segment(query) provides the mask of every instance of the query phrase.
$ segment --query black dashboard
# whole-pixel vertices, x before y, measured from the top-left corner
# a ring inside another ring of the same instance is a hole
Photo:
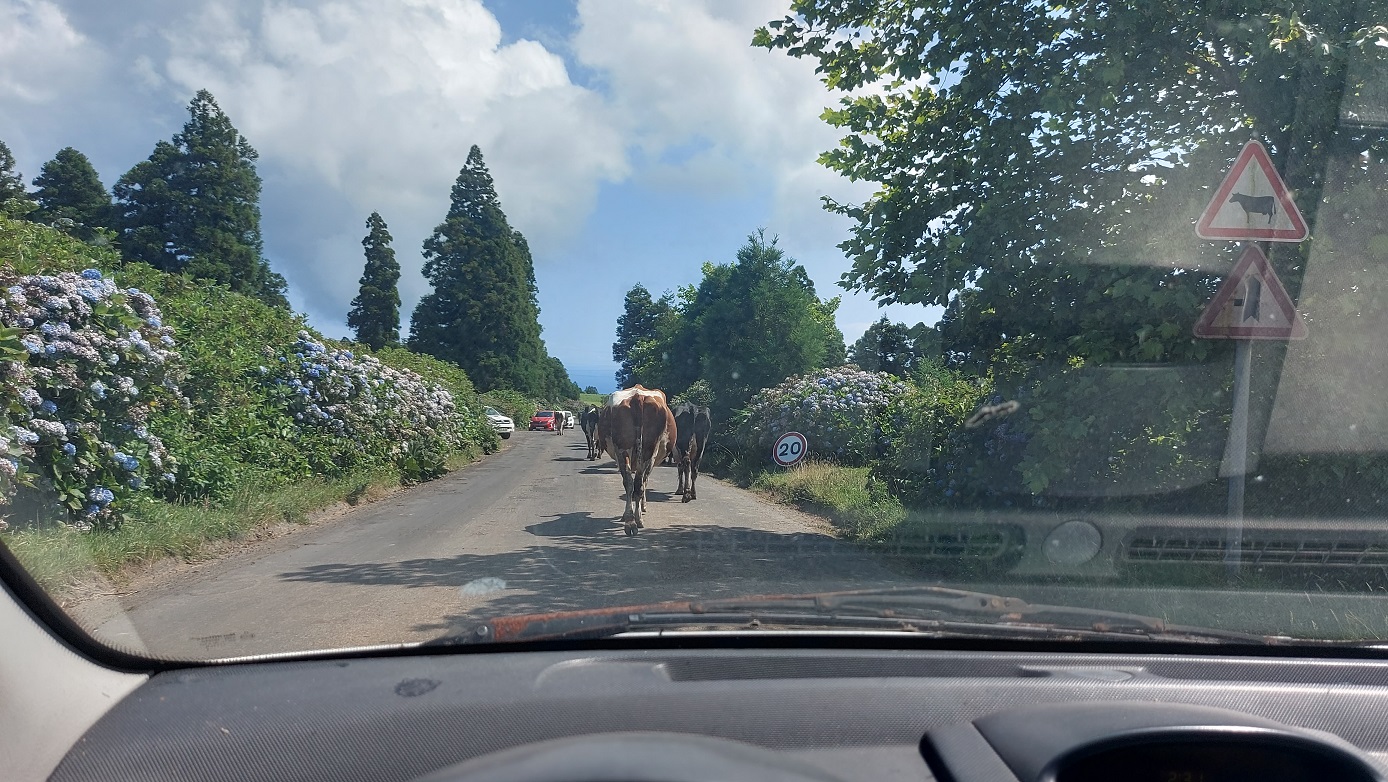
[[[255,663],[164,671],[154,676],[105,714],[68,753],[51,777],[55,782],[98,780],[531,780],[535,782],[642,779],[654,782],[705,779],[925,780],[1023,782],[1243,782],[1247,780],[1381,780],[1388,753],[1388,662],[1179,655],[1068,654],[890,649],[605,648],[574,651],[501,652]]]

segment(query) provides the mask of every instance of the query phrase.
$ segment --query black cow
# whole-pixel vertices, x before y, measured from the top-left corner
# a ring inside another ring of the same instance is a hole
[[[595,460],[599,458],[600,452],[598,433],[599,410],[593,406],[589,406],[580,416],[579,420],[580,426],[586,437],[588,448],[588,460]]]
[[[1272,196],[1252,196],[1234,192],[1229,199],[1229,203],[1238,203],[1242,208],[1247,216],[1254,214],[1264,214],[1268,216],[1267,223],[1271,224],[1276,213],[1276,198]]]
[[[709,409],[686,402],[679,402],[673,409],[676,425],[676,437],[674,453],[678,471],[678,486],[676,494],[682,495],[682,502],[689,502],[697,499],[695,488],[699,464],[711,433],[711,419]]]

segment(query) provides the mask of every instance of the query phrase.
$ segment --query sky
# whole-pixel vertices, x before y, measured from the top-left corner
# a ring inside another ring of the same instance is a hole
[[[124,0],[0,0],[0,138],[10,146],[27,181],[60,149],[71,145],[89,156],[107,186],[181,128],[193,93],[206,87],[260,155],[262,227],[268,260],[288,280],[291,305],[327,336],[349,337],[345,316],[361,275],[366,216],[378,210],[388,223],[401,266],[402,324],[428,286],[419,273],[421,244],[447,212],[449,190],[473,143],[481,147],[507,217],[527,237],[534,255],[544,340],[579,385],[613,390],[611,347],[625,292],[639,282],[656,294],[699,281],[703,262],[730,263],[748,235],[761,227],[809,271],[821,297],[841,295],[838,323],[850,343],[881,315],[909,323],[937,321],[940,309],[897,305],[880,309],[867,293],[846,292],[836,284],[849,263],[835,246],[848,237],[849,221],[822,209],[822,196],[858,203],[872,193],[873,184],[844,180],[815,161],[840,135],[819,116],[837,101],[813,73],[813,63],[749,46],[754,29],[787,13],[785,0]]]

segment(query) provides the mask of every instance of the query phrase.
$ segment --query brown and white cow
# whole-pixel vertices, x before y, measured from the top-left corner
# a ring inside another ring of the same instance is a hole
[[[618,464],[626,491],[626,508],[622,518],[625,534],[633,537],[643,525],[641,515],[645,511],[647,483],[652,470],[668,453],[676,433],[675,421],[662,391],[646,389],[639,385],[612,394],[600,412],[598,429],[602,450],[611,455]]]

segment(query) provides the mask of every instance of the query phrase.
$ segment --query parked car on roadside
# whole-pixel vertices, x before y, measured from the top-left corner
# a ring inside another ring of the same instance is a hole
[[[515,428],[514,420],[490,406],[485,406],[484,412],[491,426],[499,435],[503,439],[508,439]]]
[[[535,413],[530,420],[529,429],[532,431],[540,430],[547,431],[556,431],[556,426],[562,426],[562,414],[555,411],[542,410]]]
[[[576,428],[577,422],[577,417],[572,411],[562,411],[563,421],[563,425],[565,429],[572,429]]]

